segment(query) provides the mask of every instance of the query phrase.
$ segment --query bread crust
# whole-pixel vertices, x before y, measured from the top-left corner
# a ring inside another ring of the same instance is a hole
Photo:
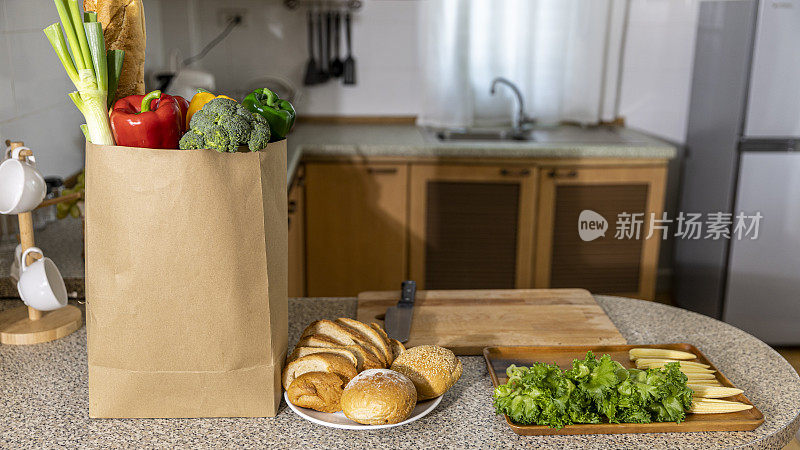
[[[345,383],[340,376],[333,373],[321,372],[307,372],[295,378],[287,389],[287,397],[292,404],[322,412],[333,413],[341,410],[341,397]]]
[[[376,357],[371,353],[367,351],[362,347],[357,345],[344,345],[324,335],[315,334],[301,338],[297,345],[299,347],[303,346],[308,347],[333,348],[343,348],[353,352],[357,359],[357,368],[359,372],[365,370],[375,368],[380,368],[384,367]]]
[[[405,375],[412,381],[416,388],[419,400],[425,400],[441,396],[455,384],[462,374],[462,363],[449,349],[432,345],[424,345],[408,349],[396,359],[392,365],[392,369]]]
[[[323,319],[311,323],[304,331],[300,338],[315,335],[322,335],[343,345],[358,345],[374,355],[380,362],[383,367],[387,367],[386,360],[382,352],[368,341],[369,340],[358,332],[333,321]]]
[[[345,327],[350,329],[356,333],[360,333],[364,337],[375,347],[380,351],[387,368],[393,361],[392,351],[387,341],[383,339],[381,334],[373,328],[366,324],[357,320],[345,317],[336,319],[336,322]]]
[[[390,345],[392,349],[393,353],[393,358],[395,359],[402,355],[406,350],[405,346],[402,343],[395,339],[390,339]]]
[[[329,372],[339,375],[346,382],[355,377],[358,373],[355,366],[351,361],[341,356],[330,353],[318,353],[304,356],[289,363],[285,366],[282,376],[282,382],[285,389],[289,387],[296,377],[309,372]]]
[[[414,384],[405,376],[397,372],[387,369],[375,369],[365,371],[354,378],[346,385],[341,397],[341,405],[343,413],[349,418],[359,423],[372,425],[391,424],[402,422],[408,418],[416,405],[417,393]]]
[[[345,348],[328,348],[312,347],[296,346],[293,351],[287,359],[287,363],[293,361],[309,354],[322,353],[329,353],[341,356],[351,361],[356,367],[358,370],[358,360],[352,351]]]
[[[93,11],[97,13],[97,19],[102,25],[106,48],[110,50],[123,50],[125,55],[116,93],[117,99],[130,95],[145,93],[144,76],[144,70],[146,39],[145,15],[142,0],[83,0],[84,11]]]

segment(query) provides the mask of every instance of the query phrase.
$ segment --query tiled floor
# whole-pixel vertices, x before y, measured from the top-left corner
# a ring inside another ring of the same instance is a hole
[[[800,347],[776,347],[776,350],[797,370],[800,374]],[[800,436],[799,436],[787,445],[783,450],[800,450]]]

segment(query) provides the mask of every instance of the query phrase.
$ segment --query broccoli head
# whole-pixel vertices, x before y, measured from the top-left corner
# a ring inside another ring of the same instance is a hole
[[[179,142],[179,149],[202,149],[207,148],[203,134],[196,130],[192,130],[190,129],[182,136]]]
[[[253,151],[257,151],[266,147],[270,140],[271,135],[271,131],[267,122],[253,121],[253,130],[250,134],[249,139],[247,143],[250,150]],[[263,117],[259,115],[253,114],[253,115],[263,119]]]
[[[252,152],[264,148],[269,141],[270,133],[269,127],[264,118],[252,113],[232,99],[217,97],[206,104],[191,117],[190,128],[181,140],[180,148],[184,149],[197,148],[211,148],[221,152],[235,152],[240,145],[247,145]]]

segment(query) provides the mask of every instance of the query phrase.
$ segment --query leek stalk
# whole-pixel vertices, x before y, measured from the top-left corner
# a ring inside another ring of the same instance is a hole
[[[62,24],[55,23],[44,29],[44,32],[65,69],[67,75],[78,90],[68,95],[85,117],[87,123],[81,128],[91,142],[100,145],[115,145],[109,122],[107,102],[109,84],[108,67],[108,59],[103,36],[101,24],[97,22],[94,15],[81,13],[77,0],[54,0]],[[67,51],[67,40],[70,44]],[[84,22],[84,16],[88,21]]]

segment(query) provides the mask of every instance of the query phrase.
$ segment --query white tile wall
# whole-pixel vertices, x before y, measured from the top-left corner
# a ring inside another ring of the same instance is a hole
[[[357,85],[344,87],[339,80],[333,80],[323,85],[306,87],[301,84],[308,56],[305,9],[289,10],[279,1],[249,0],[231,0],[221,3],[217,0],[171,0],[163,4],[165,56],[177,48],[185,57],[201,48],[222,30],[217,18],[219,8],[239,8],[248,10],[247,26],[235,29],[226,40],[195,65],[216,74],[218,90],[237,96],[245,94],[257,79],[267,76],[280,78],[289,82],[300,91],[295,105],[301,115],[417,115],[421,104],[418,47],[418,8],[421,0],[396,0],[366,1],[362,9],[353,15],[353,50],[357,66]],[[196,7],[197,23],[189,23],[186,9]],[[198,40],[187,39],[190,29],[197,30]],[[342,35],[341,58],[345,58],[345,43]]]
[[[75,90],[42,30],[59,19],[52,0],[1,0],[0,5],[0,145],[6,139],[20,140],[35,151],[38,166],[45,175],[68,176],[80,170],[84,164],[84,139],[78,126],[86,121],[66,95]],[[152,42],[148,42],[148,65],[164,65],[161,47],[160,0],[145,0],[148,13],[148,34]]]
[[[281,77],[300,89],[296,107],[302,115],[417,115],[422,105],[419,42],[419,10],[422,0],[393,0],[367,1],[354,16],[353,40],[358,82],[355,86],[344,86],[335,80],[321,86],[303,87],[302,78],[307,58],[305,15],[303,9],[289,10],[278,0],[144,0],[148,27],[147,71],[152,72],[168,68],[169,54],[176,49],[185,57],[200,49],[222,29],[217,18],[219,8],[242,8],[248,11],[248,26],[233,31],[229,37],[196,66],[216,73],[219,90],[242,96],[263,76]],[[22,140],[34,147],[45,174],[69,175],[83,166],[81,135],[78,126],[83,119],[65,95],[73,89],[41,30],[58,19],[52,0],[1,0],[0,5],[0,136]],[[684,142],[698,0],[632,0],[622,76],[620,111],[629,125],[678,142]]]
[[[632,0],[629,13],[629,24],[627,29],[620,98],[620,115],[625,117],[627,126],[639,129],[678,143],[685,141],[693,63],[699,0]]]

